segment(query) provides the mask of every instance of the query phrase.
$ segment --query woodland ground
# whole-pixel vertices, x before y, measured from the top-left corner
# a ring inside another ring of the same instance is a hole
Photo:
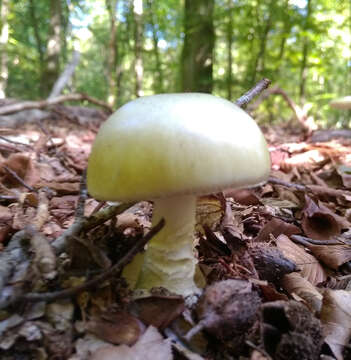
[[[45,120],[15,129],[0,128],[0,291],[0,359],[16,359],[181,359],[319,359],[322,352],[326,359],[350,359],[351,313],[350,273],[351,268],[351,138],[332,139],[321,142],[312,142],[291,125],[283,127],[265,126],[263,130],[269,143],[272,159],[272,176],[265,185],[249,190],[230,189],[223,193],[199,198],[197,222],[197,250],[201,271],[209,286],[194,308],[189,310],[181,297],[160,291],[137,297],[130,292],[120,275],[121,265],[128,260],[125,255],[133,246],[143,241],[151,228],[150,217],[153,207],[147,202],[118,207],[98,202],[87,195],[82,177],[99,122],[81,122],[79,118],[68,116],[63,107],[56,107]]]

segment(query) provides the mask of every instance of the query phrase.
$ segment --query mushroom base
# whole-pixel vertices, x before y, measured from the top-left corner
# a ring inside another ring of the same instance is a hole
[[[195,267],[197,262],[194,256],[193,247],[194,230],[195,226],[196,200],[196,196],[179,196],[177,197],[158,199],[154,201],[153,221],[153,225],[158,223],[162,217],[165,219],[165,225],[157,235],[151,240],[145,253],[144,258],[136,288],[141,289],[150,289],[153,287],[163,287],[175,293],[185,296],[191,295],[199,291],[194,282]]]

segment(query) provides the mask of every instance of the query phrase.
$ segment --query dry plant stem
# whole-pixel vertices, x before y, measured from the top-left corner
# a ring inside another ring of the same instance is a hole
[[[86,183],[86,170],[84,170],[81,177],[80,186],[79,196],[77,206],[75,213],[75,221],[76,221],[84,217],[85,203],[87,199],[88,195]]]
[[[54,98],[49,99],[40,101],[28,101],[7,105],[0,107],[0,115],[7,115],[11,114],[25,110],[34,109],[41,109],[67,101],[81,101],[85,100],[102,107],[112,114],[113,109],[107,104],[99,100],[82,93],[77,93],[75,94],[70,94],[58,96]]]
[[[28,240],[28,235],[25,230],[21,230],[14,234],[6,248],[0,253],[0,293],[2,293],[3,289],[6,285],[8,281],[11,277],[14,271],[18,266],[20,264],[28,259],[28,255],[27,250],[23,244],[24,240]]]
[[[142,250],[149,240],[161,230],[165,223],[164,219],[161,219],[158,223],[120,259],[117,263],[110,268],[94,278],[78,286],[70,288],[65,290],[46,293],[28,293],[18,297],[12,301],[12,304],[21,301],[37,302],[40,301],[52,301],[65,298],[71,297],[76,295],[82,292],[90,289],[95,287],[99,285],[112,276],[122,268],[129,262],[130,262],[134,255]]]
[[[33,147],[27,144],[26,144],[12,140],[7,138],[3,136],[0,136],[0,139],[7,142],[18,146],[22,146],[28,149],[33,150]]]
[[[281,185],[289,188],[293,188],[300,191],[306,191],[308,190],[306,186],[304,185],[297,184],[293,183],[289,183],[282,180],[276,178],[270,177],[268,180],[268,182],[276,185]]]
[[[336,240],[335,241],[331,240],[317,240],[302,236],[298,235],[293,235],[290,237],[293,241],[305,246],[312,245],[341,245],[345,244],[345,242]]]
[[[255,97],[260,94],[264,90],[269,87],[270,83],[272,82],[268,79],[265,78],[260,81],[252,88],[238,99],[235,103],[241,108],[245,108],[248,103]]]
[[[17,180],[22,185],[30,191],[33,192],[37,192],[37,190],[36,190],[27,184],[26,184],[22,178],[17,175],[17,173],[8,167],[7,166],[3,166],[3,168]]]
[[[52,243],[52,245],[55,250],[56,254],[62,253],[65,249],[69,238],[73,236],[77,236],[81,231],[87,231],[107,221],[113,217],[123,212],[135,204],[136,203],[126,203],[115,206],[110,206],[104,209],[89,217],[88,218],[84,217],[77,221]]]

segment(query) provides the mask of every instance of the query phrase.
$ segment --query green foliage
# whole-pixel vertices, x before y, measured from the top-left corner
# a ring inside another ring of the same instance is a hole
[[[349,126],[349,114],[330,109],[328,103],[332,98],[351,94],[351,28],[350,3],[344,0],[311,0],[311,16],[307,17],[307,0],[232,0],[233,12],[228,11],[228,0],[215,0],[215,15],[214,20],[216,35],[214,63],[214,94],[227,97],[228,61],[227,24],[231,15],[233,25],[232,62],[232,91],[234,100],[263,77],[267,77],[284,90],[299,106],[304,101],[312,104],[310,112],[322,126]],[[63,48],[61,56],[61,70],[70,59],[74,41],[78,42],[82,55],[69,91],[83,92],[103,100],[108,98],[107,63],[110,28],[105,0],[84,0],[67,2],[62,0]],[[174,92],[180,90],[180,65],[183,42],[183,0],[144,0],[143,27],[144,31],[143,60],[144,73],[143,90],[146,95],[159,91]],[[33,22],[29,1],[11,1],[9,18],[10,38],[8,46],[9,68],[7,96],[25,99],[41,98],[42,65],[35,28],[39,30],[42,54],[46,53],[50,19],[50,0],[34,0],[37,22]],[[134,49],[132,0],[119,0],[116,11],[117,27],[116,49],[118,54],[117,63],[122,71],[118,81],[117,107],[134,97]],[[274,96],[260,106],[260,111],[268,121],[280,121],[291,118],[292,114],[281,97]],[[304,44],[307,44],[305,95],[303,100],[300,96]]]

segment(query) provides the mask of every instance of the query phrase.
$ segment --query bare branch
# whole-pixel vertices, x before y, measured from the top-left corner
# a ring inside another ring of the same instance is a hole
[[[164,219],[161,219],[159,223],[156,225],[139,241],[114,265],[107,270],[102,273],[94,278],[80,285],[64,290],[46,293],[28,293],[13,299],[10,303],[6,304],[7,306],[20,301],[38,302],[39,301],[51,301],[71,297],[99,285],[112,276],[118,271],[122,269],[126,264],[130,262],[135,255],[142,250],[148,241],[162,229],[165,223]]]
[[[268,79],[265,78],[260,81],[252,88],[243,95],[235,102],[239,107],[244,108],[245,108],[248,103],[255,97],[260,94],[264,90],[269,87],[270,83],[272,82]]]
[[[94,104],[102,107],[110,113],[114,112],[113,111],[112,107],[102,101],[85,94],[81,93],[73,93],[75,94],[70,94],[58,96],[50,99],[38,101],[28,101],[7,105],[0,107],[0,115],[7,115],[11,114],[25,110],[34,109],[41,109],[46,108],[50,106],[55,105],[62,103],[66,101],[81,101],[85,100]]]

